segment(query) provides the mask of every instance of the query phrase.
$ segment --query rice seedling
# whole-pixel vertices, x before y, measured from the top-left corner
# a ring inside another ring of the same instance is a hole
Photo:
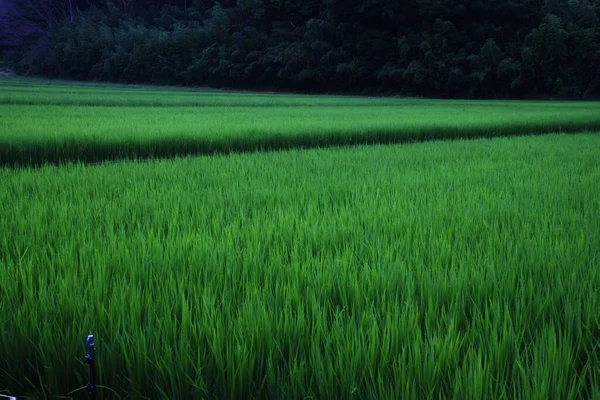
[[[594,398],[600,395],[600,229],[600,134],[580,134],[419,143],[402,146],[379,146],[230,155],[146,162],[134,161],[96,166],[77,164],[36,169],[0,169],[0,389],[43,397],[63,395],[85,383],[87,371],[81,362],[84,336],[93,332],[97,341],[98,382],[123,396],[138,398]]]

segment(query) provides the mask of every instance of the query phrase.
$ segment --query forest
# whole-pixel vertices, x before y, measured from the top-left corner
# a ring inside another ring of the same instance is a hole
[[[55,0],[0,0],[1,64],[21,75],[88,81],[194,86],[299,92],[418,96],[442,98],[598,98],[600,94],[600,0],[594,0],[273,0]]]

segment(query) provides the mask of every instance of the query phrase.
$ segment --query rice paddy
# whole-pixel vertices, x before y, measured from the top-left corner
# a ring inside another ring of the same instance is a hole
[[[83,341],[88,333],[96,335],[100,398],[303,398],[325,399],[450,398],[600,398],[600,134],[581,133],[346,147],[172,158],[168,160],[129,160],[92,166],[61,157],[61,166],[0,167],[0,392],[42,397],[82,397],[87,379]],[[61,137],[50,116],[71,123],[69,136],[85,125],[116,139],[115,121],[146,120],[150,138],[177,131],[169,124],[193,125],[192,108],[166,107],[79,106],[39,105],[1,105],[2,114],[13,106],[28,117],[0,119],[3,133],[46,144],[42,128]],[[234,126],[241,107],[197,107],[199,125],[207,108],[226,123],[214,127]],[[491,125],[503,123],[512,114],[499,105],[473,102],[471,107],[490,108]],[[358,113],[362,106],[331,106],[339,115],[328,122],[347,123],[339,116]],[[381,105],[369,110],[396,117],[403,107]],[[549,104],[567,110],[593,108],[594,103]],[[132,126],[129,140],[142,142],[144,135]],[[559,118],[542,106],[530,105],[547,118]],[[292,122],[285,134],[303,135]],[[164,108],[188,117],[170,119]],[[36,132],[34,111],[43,112]],[[417,114],[428,108],[423,105],[412,107]]]
[[[504,102],[447,101],[389,98],[366,98],[288,95],[242,94],[135,88],[105,88],[94,86],[43,85],[36,83],[17,81],[0,82],[0,166],[55,164],[72,161],[97,162],[130,158],[161,158],[186,155],[354,145],[380,143],[397,143],[435,139],[449,139],[543,133],[594,131],[600,130],[600,102]]]

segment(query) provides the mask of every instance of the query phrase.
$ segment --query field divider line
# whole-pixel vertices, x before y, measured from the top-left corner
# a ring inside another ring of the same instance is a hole
[[[185,139],[179,141],[175,138],[152,141],[146,143],[134,142],[124,144],[107,142],[99,143],[71,143],[67,140],[59,143],[60,148],[54,150],[41,141],[20,147],[14,144],[0,142],[0,166],[8,169],[37,168],[49,165],[58,166],[74,163],[93,166],[125,161],[164,160],[194,156],[212,156],[236,154],[276,152],[298,150],[341,148],[364,146],[414,144],[435,141],[476,140],[508,137],[552,135],[558,132],[540,129],[529,131],[524,129],[513,131],[479,132],[475,130],[462,133],[450,130],[448,134],[438,134],[425,131],[419,131],[408,134],[384,132],[368,134],[356,134],[345,136],[300,137],[296,136],[265,138],[264,141],[244,142],[243,138],[237,141],[226,138],[220,141]],[[589,134],[600,130],[600,125],[580,129],[576,126],[561,129],[561,134]]]

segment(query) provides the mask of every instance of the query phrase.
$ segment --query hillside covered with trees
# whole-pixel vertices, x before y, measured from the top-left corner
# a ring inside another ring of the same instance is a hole
[[[600,0],[258,0],[8,0],[0,0],[0,35],[4,63],[19,73],[78,80],[187,85],[332,93],[395,94],[440,97],[498,98],[523,98],[541,96],[581,98],[600,96]]]

